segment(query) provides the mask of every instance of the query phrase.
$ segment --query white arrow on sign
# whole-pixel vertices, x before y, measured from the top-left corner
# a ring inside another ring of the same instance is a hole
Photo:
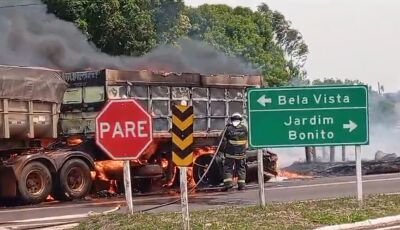
[[[265,107],[267,103],[272,103],[272,99],[271,98],[267,98],[265,97],[267,96],[263,95],[256,101],[259,103],[263,106]]]
[[[349,123],[347,124],[343,124],[343,129],[349,129],[349,132],[351,132],[357,128],[358,126],[357,124],[350,120],[349,119]]]

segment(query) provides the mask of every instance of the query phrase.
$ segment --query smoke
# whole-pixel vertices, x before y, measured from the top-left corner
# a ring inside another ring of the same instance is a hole
[[[251,68],[238,58],[234,57],[229,57],[222,53],[215,50],[214,48],[203,42],[186,39],[180,39],[178,42],[179,48],[171,46],[162,46],[155,49],[151,52],[141,58],[134,60],[135,68],[141,69],[145,68],[148,63],[152,63],[152,67],[161,68],[165,65],[175,68],[174,71],[181,72],[196,72],[206,74],[220,73],[243,74],[256,74],[256,71]]]
[[[400,141],[399,143],[400,135],[400,130],[398,126],[400,111],[399,107],[395,103],[400,101],[400,94],[396,93],[391,95],[389,94],[380,95],[375,92],[370,92],[369,97],[369,110],[370,138],[370,145],[362,147],[362,157],[366,159],[370,159],[374,158],[376,152],[380,150],[386,153],[395,153],[400,157]]]
[[[238,58],[226,56],[212,47],[202,42],[186,39],[182,39],[177,42],[178,46],[159,46],[145,56],[138,58],[123,56],[110,56],[101,52],[92,44],[88,42],[86,37],[71,23],[58,19],[52,14],[46,14],[46,6],[30,6],[28,7],[0,8],[0,64],[30,66],[38,66],[68,71],[108,68],[126,70],[149,69],[176,72],[195,72],[205,74],[217,73],[236,74],[255,74],[255,71]]]

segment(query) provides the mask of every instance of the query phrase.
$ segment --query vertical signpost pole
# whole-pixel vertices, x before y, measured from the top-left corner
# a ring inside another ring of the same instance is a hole
[[[266,203],[265,198],[264,177],[263,166],[263,153],[262,149],[258,149],[257,152],[258,170],[258,175],[259,193],[260,203],[261,207],[265,207]]]
[[[179,167],[180,173],[180,180],[181,200],[181,206],[183,221],[183,229],[185,230],[189,230],[190,228],[189,212],[188,205],[188,199],[187,180],[187,167]]]
[[[360,145],[356,145],[355,148],[356,167],[356,172],[357,190],[357,198],[360,206],[362,206],[363,202],[363,198],[362,179],[362,173],[361,154],[361,147]]]
[[[125,192],[126,200],[128,208],[128,213],[133,214],[133,209],[132,190],[131,181],[130,166],[130,162],[129,160],[125,160],[123,163],[124,182]]]
[[[186,101],[182,101],[180,105],[172,106],[172,159],[175,164],[179,167],[180,173],[181,206],[182,211],[183,229],[188,230],[190,229],[190,221],[188,205],[187,173],[187,166],[193,165],[193,115],[193,106],[188,106]]]
[[[342,146],[342,161],[345,162],[346,160],[346,146]]]

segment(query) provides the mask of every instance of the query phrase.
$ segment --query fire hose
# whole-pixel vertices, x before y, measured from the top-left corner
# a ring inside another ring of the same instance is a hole
[[[227,127],[226,125],[221,135],[221,137],[217,148],[209,164],[204,173],[200,178],[193,188],[187,193],[190,194],[195,190],[205,177],[207,174],[213,163],[215,159],[218,154],[220,148],[222,144]],[[138,212],[145,212],[168,206],[176,203],[180,201],[181,200],[180,198],[169,202],[159,205],[149,208],[137,211]]]

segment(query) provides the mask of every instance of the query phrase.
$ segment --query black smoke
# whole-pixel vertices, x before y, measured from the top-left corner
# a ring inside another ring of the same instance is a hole
[[[156,48],[143,57],[112,56],[102,53],[92,44],[88,42],[84,34],[71,23],[59,19],[52,14],[47,14],[45,5],[32,5],[34,6],[0,8],[0,64],[7,65],[32,66],[38,66],[57,69],[65,71],[79,71],[83,70],[108,68],[126,70],[151,69],[151,70],[160,69],[164,71],[179,72],[196,72],[204,74],[218,73],[235,74],[255,74],[255,70],[238,58],[226,56],[205,43],[188,39],[180,39],[177,46],[164,45]]]

